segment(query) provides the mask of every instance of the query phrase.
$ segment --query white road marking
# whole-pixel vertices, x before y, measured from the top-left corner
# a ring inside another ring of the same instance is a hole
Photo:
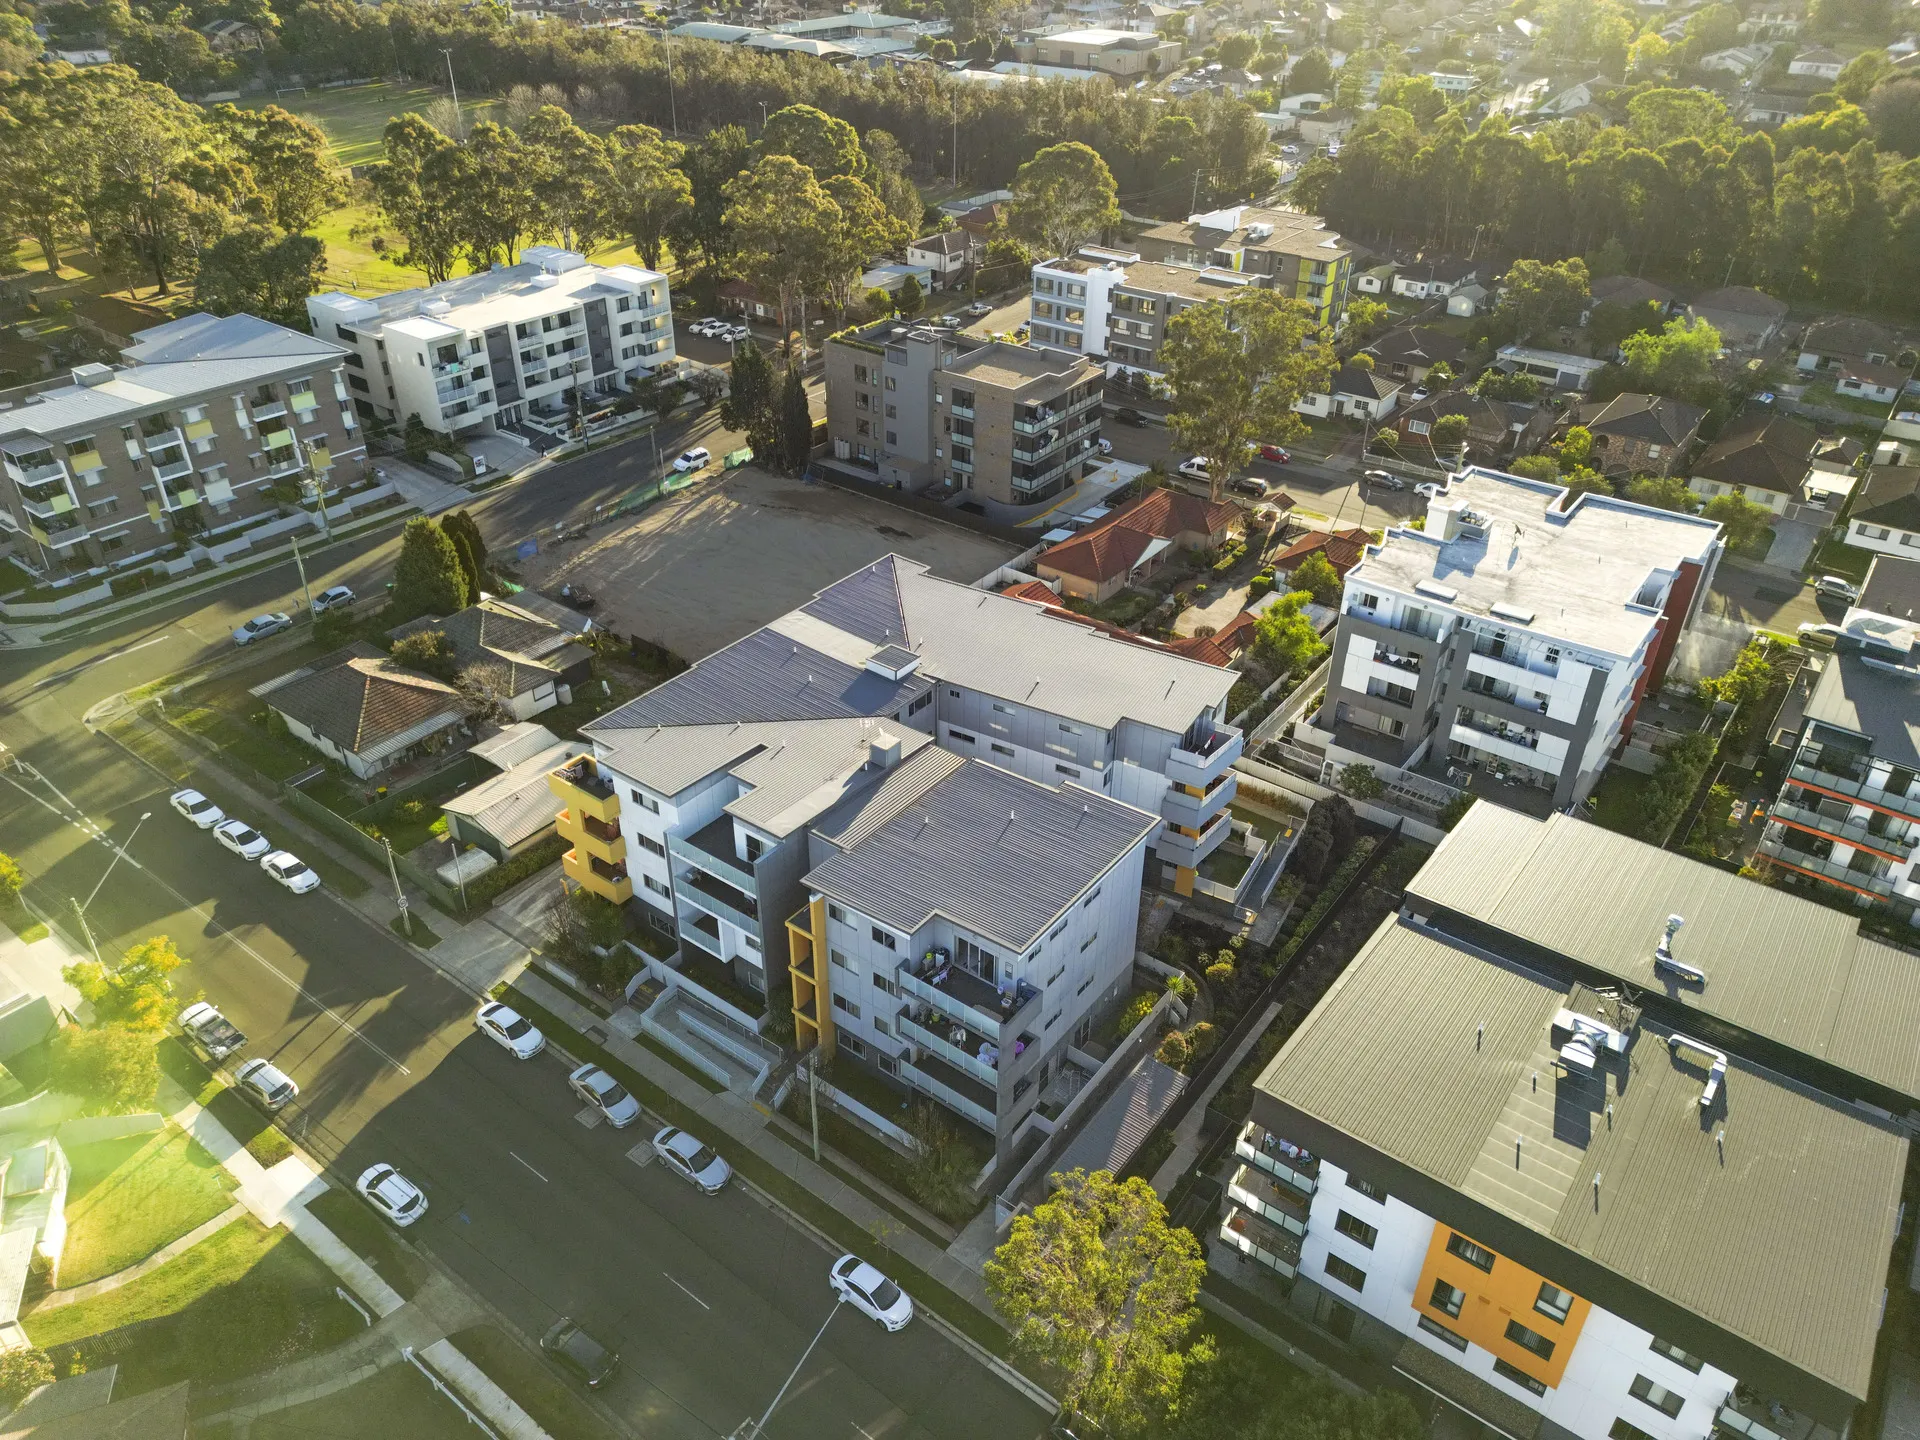
[[[29,693],[63,682],[95,666],[120,658],[165,641],[170,637],[164,632],[137,644],[89,660],[41,680],[30,687]]]
[[[411,1075],[410,1067],[375,1043],[363,1032],[257,951],[234,931],[218,922],[209,911],[196,904],[154,872],[148,870],[135,858],[122,852],[126,862],[144,873],[189,912],[202,918],[214,934],[229,940],[276,978],[282,981],[316,1009],[402,1074]],[[100,829],[43,775],[36,776],[67,804],[73,813],[67,814],[5,775],[0,775],[9,785],[71,825],[111,848],[116,848]]]
[[[509,1151],[510,1155],[544,1183],[550,1183],[546,1177],[522,1157],[518,1156],[516,1152]]]
[[[851,1422],[852,1428],[867,1440],[876,1440],[876,1438],[856,1422]]]
[[[710,1305],[667,1272],[660,1272],[673,1284],[697,1303],[701,1305],[703,1309],[710,1310]]]

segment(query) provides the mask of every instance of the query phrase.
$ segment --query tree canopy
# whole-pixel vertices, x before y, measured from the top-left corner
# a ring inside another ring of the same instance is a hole
[[[1069,256],[1119,220],[1116,185],[1110,168],[1095,150],[1077,140],[1040,150],[1015,173],[1008,225],[1012,233],[1043,246],[1049,256]]]

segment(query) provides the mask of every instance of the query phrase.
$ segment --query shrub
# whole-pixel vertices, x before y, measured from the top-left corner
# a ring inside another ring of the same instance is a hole
[[[1139,994],[1132,998],[1122,1012],[1116,1028],[1120,1036],[1129,1035],[1150,1014],[1158,998],[1150,994]]]
[[[1207,979],[1216,985],[1225,986],[1231,982],[1236,972],[1234,965],[1225,961],[1221,961],[1208,966],[1205,972]]]
[[[56,1379],[55,1369],[51,1359],[45,1351],[36,1348],[0,1352],[0,1401],[12,1408],[41,1386],[53,1383]]]
[[[1176,1067],[1186,1064],[1190,1056],[1190,1049],[1186,1036],[1177,1029],[1168,1032],[1163,1038],[1155,1056],[1164,1064]]]
[[[1208,1056],[1218,1044],[1219,1036],[1216,1028],[1211,1022],[1199,1022],[1185,1036],[1191,1062],[1198,1063]]]
[[[1191,1002],[1197,994],[1197,986],[1190,976],[1184,973],[1179,973],[1167,978],[1166,989],[1178,996],[1184,1001]]]

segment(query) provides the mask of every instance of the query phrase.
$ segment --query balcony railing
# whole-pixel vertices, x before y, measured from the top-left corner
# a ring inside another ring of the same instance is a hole
[[[670,855],[697,869],[717,877],[746,897],[758,900],[758,886],[753,872],[736,858],[732,848],[734,834],[732,818],[725,816],[690,835],[668,835],[667,842]]]
[[[1170,780],[1204,789],[1233,765],[1243,752],[1244,746],[1242,732],[1229,726],[1215,725],[1201,733],[1190,734],[1177,743],[1170,753],[1165,772]]]
[[[1302,1237],[1307,1234],[1311,1197],[1295,1191],[1253,1165],[1242,1163],[1228,1184],[1228,1194],[1231,1199],[1286,1232]]]
[[[25,484],[43,483],[53,481],[64,481],[67,472],[64,463],[57,458],[50,461],[30,466],[10,459],[10,463],[17,473],[18,481]]]
[[[1775,834],[1764,835],[1759,845],[1759,851],[1780,863],[1817,878],[1846,886],[1882,899],[1890,897],[1895,891],[1891,880],[1868,872],[1860,871],[1785,845]]]
[[[260,425],[267,421],[283,417],[287,412],[286,403],[276,401],[250,406],[250,413],[255,424]]]
[[[1782,798],[1774,803],[1770,812],[1771,818],[1784,821],[1790,820],[1843,842],[1878,850],[1904,859],[1912,854],[1920,840],[1917,835],[1896,836],[1873,831],[1867,822],[1855,819],[1838,819]]]
[[[610,825],[591,816],[577,815],[570,809],[561,809],[556,818],[556,830],[586,856],[599,858],[610,864],[624,863],[627,857],[626,841],[616,826]]]
[[[1920,796],[1899,794],[1868,782],[1866,766],[1852,767],[1846,770],[1822,768],[1834,762],[1811,763],[1804,748],[1791,764],[1789,772],[1792,779],[1861,800],[1865,803],[1884,807],[1906,816],[1920,818]]]
[[[23,509],[30,515],[43,520],[51,520],[76,509],[73,500],[62,491],[46,501],[22,498]]]
[[[1320,1158],[1267,1130],[1255,1121],[1247,1120],[1236,1139],[1235,1152],[1240,1158],[1267,1171],[1294,1189],[1309,1195],[1317,1191]]]
[[[155,477],[162,482],[170,482],[192,474],[195,470],[191,460],[183,459],[166,465],[156,465],[154,472]]]
[[[1006,992],[941,958],[937,952],[918,961],[903,961],[896,971],[896,982],[902,993],[928,1002],[942,1013],[987,1036],[997,1038],[1004,1048],[1019,1031],[1022,1015],[1041,998],[1041,991],[1024,982]]]
[[[1219,1238],[1230,1246],[1287,1278],[1298,1275],[1300,1252],[1300,1239],[1236,1205],[1230,1208],[1220,1227]]]
[[[1422,672],[1419,656],[1403,655],[1382,644],[1376,643],[1373,659],[1377,663],[1385,665],[1416,675]]]
[[[902,1060],[898,1068],[900,1078],[912,1087],[936,1100],[990,1134],[996,1133],[997,1125],[994,1111],[969,1097],[956,1087],[937,1078],[929,1072],[939,1061],[927,1060],[918,1065]]]
[[[912,1040],[974,1079],[990,1087],[997,1087],[999,1078],[996,1065],[980,1058],[979,1047],[982,1042],[973,1032],[952,1024],[936,1029],[937,1022],[931,1014],[927,1015],[927,1025],[913,1019],[910,1009],[904,1008],[898,1014],[896,1029],[901,1036]],[[958,1043],[952,1037],[957,1029],[962,1038]]]
[[[692,918],[681,917],[678,922],[678,932],[683,939],[712,955],[717,959],[723,958],[717,923],[707,916],[699,915]]]
[[[676,881],[677,894],[688,904],[756,936],[760,934],[757,904],[741,895],[737,890],[698,871],[688,871]]]
[[[1169,786],[1162,796],[1161,815],[1167,822],[1193,829],[1202,829],[1231,804],[1238,792],[1238,772],[1230,770],[1202,795],[1192,795],[1176,786]]]
[[[1533,698],[1531,691],[1524,695],[1513,685],[1495,681],[1486,676],[1470,671],[1467,679],[1462,688],[1467,693],[1484,697],[1531,713],[1546,714],[1549,702]]]
[[[1484,739],[1492,739],[1529,751],[1538,749],[1539,737],[1519,727],[1504,725],[1499,722],[1482,720],[1474,717],[1462,717],[1455,720],[1453,729],[1470,732],[1464,743],[1475,744]]]

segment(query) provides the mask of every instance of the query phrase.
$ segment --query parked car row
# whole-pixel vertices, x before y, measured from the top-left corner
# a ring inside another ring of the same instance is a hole
[[[256,861],[269,877],[295,894],[303,894],[319,887],[321,879],[315,871],[291,852],[274,848],[266,836],[243,820],[227,817],[222,810],[200,791],[188,788],[173,793],[170,797],[171,807],[201,830],[210,830],[218,844],[246,860]]]
[[[692,323],[687,327],[690,334],[731,343],[738,343],[749,339],[750,331],[747,325],[715,317],[708,317]]]
[[[246,621],[231,633],[235,646],[243,646],[292,628],[294,620],[288,613],[276,611],[264,613]],[[312,598],[310,605],[312,614],[317,617],[330,611],[349,607],[356,603],[357,595],[348,585],[337,585],[325,589]]]

